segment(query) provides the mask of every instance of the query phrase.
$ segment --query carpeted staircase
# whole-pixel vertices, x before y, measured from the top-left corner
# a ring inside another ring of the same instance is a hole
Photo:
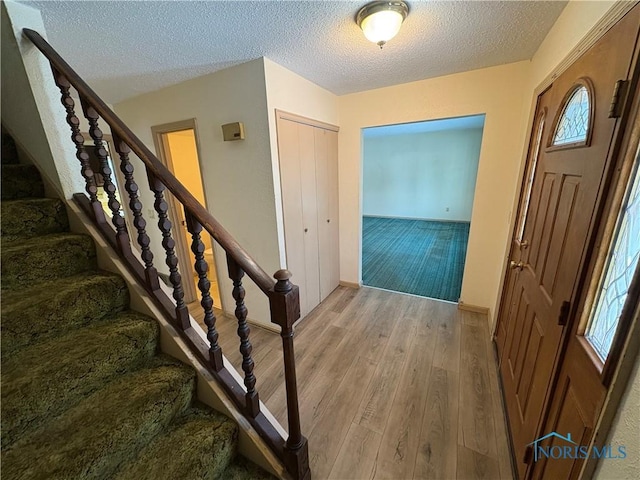
[[[8,479],[264,479],[272,477],[237,454],[237,426],[224,416],[198,403],[195,398],[196,371],[159,352],[159,328],[154,320],[129,309],[128,288],[119,276],[97,270],[95,246],[90,237],[69,232],[67,215],[62,200],[45,198],[42,180],[35,166],[20,165],[13,140],[2,134],[1,269],[2,277],[1,336],[1,408],[2,476]]]

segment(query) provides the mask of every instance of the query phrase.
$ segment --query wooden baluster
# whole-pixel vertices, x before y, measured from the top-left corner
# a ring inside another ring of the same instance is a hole
[[[190,327],[190,320],[188,310],[184,300],[184,293],[181,281],[181,276],[178,270],[178,259],[175,252],[175,241],[171,235],[171,222],[168,218],[168,204],[164,198],[165,185],[147,168],[147,172],[150,188],[154,194],[155,198],[154,206],[158,216],[158,225],[163,237],[162,244],[166,252],[166,262],[170,272],[169,279],[173,287],[173,297],[176,302],[176,314],[177,326],[184,330]]]
[[[273,275],[277,282],[269,294],[272,322],[280,325],[283,348],[289,434],[285,447],[285,456],[284,461],[288,471],[292,474],[294,478],[305,479],[310,478],[308,451],[308,440],[302,435],[300,420],[293,338],[294,336],[293,325],[300,315],[299,288],[290,282],[291,274],[288,270],[280,270]]]
[[[96,148],[96,154],[100,163],[100,172],[103,178],[103,188],[107,194],[108,198],[108,205],[112,213],[112,222],[116,230],[116,241],[119,251],[125,254],[131,253],[130,239],[128,234],[124,217],[121,213],[121,206],[116,196],[116,186],[112,180],[111,176],[112,172],[108,160],[108,154],[103,142],[103,134],[98,125],[99,115],[91,105],[82,97],[81,102],[84,114],[88,121],[89,125],[89,133],[93,141]]]
[[[215,326],[216,322],[216,318],[213,309],[213,300],[210,294],[210,282],[207,275],[209,268],[207,263],[204,258],[205,246],[201,239],[202,225],[192,216],[190,212],[185,211],[186,222],[188,230],[192,236],[192,242],[191,249],[195,256],[194,268],[197,273],[199,278],[198,287],[201,292],[201,305],[204,311],[204,321],[207,327],[207,338],[210,344],[209,352],[211,365],[216,371],[220,371],[223,367],[222,351],[218,343],[218,333]]]
[[[247,322],[247,315],[248,311],[244,302],[245,290],[242,284],[243,270],[229,254],[227,254],[227,260],[229,276],[232,279],[234,288],[232,294],[236,302],[235,315],[238,321],[238,326],[237,333],[241,340],[239,350],[243,357],[242,368],[245,374],[244,383],[247,389],[245,397],[247,414],[255,418],[260,412],[259,397],[255,388],[256,378],[253,372],[254,366],[254,362],[251,355],[252,351],[252,346],[249,340],[250,329]]]
[[[105,219],[104,212],[101,204],[97,198],[97,188],[93,172],[90,166],[89,160],[89,156],[84,148],[84,138],[81,133],[79,128],[80,122],[75,113],[75,103],[70,94],[70,89],[71,85],[67,78],[59,72],[53,65],[52,69],[55,82],[61,93],[61,102],[67,113],[66,120],[71,129],[72,134],[71,138],[75,145],[76,149],[76,157],[79,161],[81,165],[81,173],[85,181],[86,186],[85,188],[90,200],[94,217],[97,222],[105,223]]]
[[[120,169],[124,175],[125,179],[125,189],[130,197],[129,205],[133,214],[133,224],[138,232],[137,241],[141,248],[141,257],[145,266],[145,275],[147,284],[151,290],[155,290],[159,289],[159,281],[156,269],[153,264],[153,254],[150,249],[150,239],[146,231],[146,221],[143,216],[142,212],[143,206],[138,195],[139,188],[133,177],[134,169],[130,161],[129,156],[131,151],[129,147],[125,142],[121,140],[117,134],[113,134],[113,138],[114,146],[120,158]]]

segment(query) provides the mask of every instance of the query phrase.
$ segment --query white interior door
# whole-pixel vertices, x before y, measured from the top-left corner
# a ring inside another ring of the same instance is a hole
[[[304,243],[304,230],[303,221],[300,162],[298,124],[287,120],[280,120],[278,124],[278,141],[282,196],[287,268],[292,274],[292,282],[298,286],[300,291],[301,316],[308,314],[307,303],[307,297]]]
[[[303,231],[304,243],[304,251],[306,279],[307,312],[320,303],[320,277],[318,217],[318,210],[316,176],[316,155],[315,128],[308,125],[298,124],[300,161],[300,181],[302,196]]]

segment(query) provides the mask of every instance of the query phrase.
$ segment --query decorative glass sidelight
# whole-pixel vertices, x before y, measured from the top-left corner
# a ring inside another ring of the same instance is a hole
[[[556,124],[556,130],[553,137],[553,146],[560,146],[570,144],[585,142],[589,131],[590,107],[589,90],[583,85],[579,85],[569,97]]]
[[[640,149],[636,156],[636,165],[623,201],[616,226],[595,302],[591,314],[585,335],[603,361],[607,359],[632,279],[640,257],[640,169],[638,165],[640,161]]]
[[[524,230],[528,213],[532,190],[536,172],[545,122],[545,117],[543,113],[539,118],[536,132],[535,143],[533,151],[527,167],[526,178],[526,183],[524,186],[524,201],[518,222],[517,237],[518,242],[523,242]]]

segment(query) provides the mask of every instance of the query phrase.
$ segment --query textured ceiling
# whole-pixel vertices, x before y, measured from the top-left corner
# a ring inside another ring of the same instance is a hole
[[[408,1],[410,12],[399,34],[382,49],[366,40],[354,20],[355,13],[366,2],[340,1],[87,1],[75,2],[38,0],[21,2],[41,10],[49,41],[107,102],[112,103],[264,56],[338,95],[490,66],[530,59],[565,5],[565,1]]]

